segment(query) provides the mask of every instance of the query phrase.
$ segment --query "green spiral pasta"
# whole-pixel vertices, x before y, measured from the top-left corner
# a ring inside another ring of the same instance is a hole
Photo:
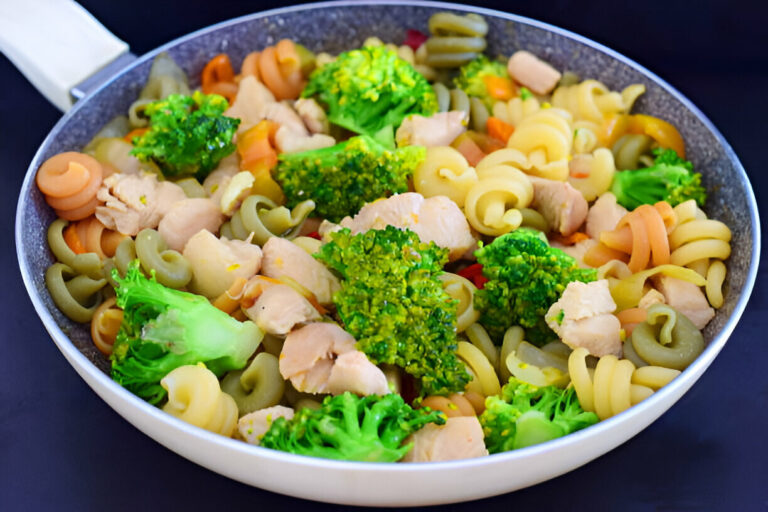
[[[649,364],[673,369],[682,370],[692,363],[702,352],[705,346],[703,335],[687,317],[665,304],[655,304],[649,308],[646,321],[636,326],[631,335],[632,345],[636,353],[641,359]]]
[[[231,371],[223,379],[221,384],[222,390],[234,398],[241,415],[278,404],[282,398],[285,387],[285,382],[279,371],[278,358],[270,353],[262,352],[256,356],[246,370]]]
[[[436,95],[440,112],[455,111],[462,111],[466,113],[469,120],[469,124],[472,129],[479,132],[485,132],[488,118],[490,115],[488,110],[484,103],[478,98],[474,97],[470,97],[462,90],[458,88],[450,89],[442,83],[434,83],[433,88]]]
[[[643,157],[649,157],[653,139],[647,135],[639,134],[625,134],[616,141],[611,149],[614,156],[616,168],[623,170],[632,170],[640,168],[643,163]]]
[[[184,256],[177,251],[168,249],[163,237],[155,229],[144,229],[137,234],[135,241],[135,251],[145,272],[149,274],[154,271],[157,281],[166,286],[177,289],[186,286],[192,278],[192,267]]]
[[[189,198],[207,198],[208,196],[203,186],[196,178],[192,177],[187,177],[179,180],[175,181],[175,184],[181,187],[185,194]]]
[[[129,117],[130,125],[134,128],[140,128],[148,125],[148,120],[142,113],[149,103],[166,98],[169,94],[190,94],[187,75],[166,52],[162,52],[154,60],[147,81],[137,100],[133,102],[129,108]]]
[[[446,12],[440,12],[431,16],[429,20],[429,30],[432,35],[425,43],[427,53],[426,64],[433,67],[449,68],[458,67],[474,59],[484,51],[487,45],[485,37],[488,31],[488,25],[482,17],[476,14],[468,14],[463,16]]]
[[[308,200],[300,202],[291,210],[284,206],[280,206],[267,197],[259,195],[252,195],[244,200],[239,210],[221,228],[220,234],[230,239],[246,240],[253,233],[252,242],[260,246],[264,244],[271,237],[276,236],[291,239],[296,237],[305,221],[315,207],[314,201]]]
[[[102,299],[101,289],[106,285],[107,281],[103,278],[93,279],[85,275],[81,275],[69,266],[63,263],[55,263],[48,268],[45,275],[45,283],[54,302],[61,312],[71,320],[82,323],[90,322]]]
[[[92,279],[99,279],[103,277],[104,272],[101,260],[96,253],[91,253],[77,254],[68,246],[63,237],[63,230],[70,223],[63,219],[56,219],[49,227],[47,234],[47,240],[50,248],[54,256],[59,262],[64,264],[70,268],[77,274],[84,275]]]

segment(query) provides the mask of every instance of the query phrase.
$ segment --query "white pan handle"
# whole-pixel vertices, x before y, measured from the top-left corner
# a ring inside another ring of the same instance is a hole
[[[72,88],[129,51],[128,45],[113,35],[80,5],[71,0],[0,0],[0,49],[44,96],[60,109],[66,111],[73,105],[73,99],[70,92]]]

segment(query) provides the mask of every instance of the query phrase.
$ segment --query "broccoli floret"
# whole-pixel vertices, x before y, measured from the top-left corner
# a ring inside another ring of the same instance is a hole
[[[407,116],[414,114],[429,116],[438,110],[437,100],[432,88],[425,78],[407,62],[399,58],[396,53],[382,46],[370,46],[340,54],[335,61],[322,66],[311,74],[307,85],[302,93],[303,97],[315,96],[327,108],[329,121],[359,134],[367,134],[390,146],[394,146],[394,131]]]
[[[681,159],[673,149],[659,149],[652,150],[655,156],[654,165],[650,167],[636,170],[626,170],[615,173],[611,188],[611,192],[616,196],[618,203],[631,210],[643,204],[653,204],[660,201],[666,201],[674,206],[692,198],[703,208],[707,194],[701,183],[701,174],[693,171],[692,162]]]
[[[382,230],[371,230],[353,236],[347,228],[332,234],[332,240],[321,248],[316,257],[342,276],[341,288],[333,297],[339,315],[345,327],[357,340],[357,347],[374,362],[398,365],[420,381],[422,395],[444,394],[463,391],[470,378],[465,367],[456,354],[457,345],[456,328],[457,302],[449,297],[438,278],[447,259],[448,251],[430,243],[422,243],[414,232],[389,226]]]
[[[311,198],[316,202],[316,214],[336,223],[348,215],[355,215],[364,204],[389,195],[408,191],[408,179],[426,156],[425,147],[411,146],[395,149],[389,149],[368,136],[357,136],[332,147],[289,154],[281,154],[275,176],[281,184],[289,207]]]
[[[209,95],[196,91],[191,96],[174,94],[146,106],[144,113],[150,118],[149,129],[141,135],[133,139],[134,149],[130,152],[143,161],[153,160],[168,176],[194,175],[202,181],[221,159],[234,151],[236,146],[231,141],[241,120],[221,115],[228,107],[228,101],[221,96],[213,94]]]
[[[495,77],[508,79],[508,73],[505,65],[499,61],[491,60],[482,54],[460,68],[458,76],[454,78],[454,85],[465,92],[469,96],[479,97],[488,108],[492,107],[496,100],[489,95],[485,77]]]
[[[553,386],[537,387],[512,377],[502,389],[501,395],[488,397],[485,404],[486,408],[479,418],[484,433],[486,447],[491,454],[507,451],[545,442],[579,430],[599,422],[596,413],[583,411],[579,403],[574,388],[563,390]]]
[[[161,401],[166,394],[159,381],[176,367],[203,362],[217,377],[230,370],[243,368],[260,343],[263,334],[252,321],[240,322],[210,304],[205,297],[167,288],[142,274],[135,260],[123,279],[113,270],[113,278],[117,281],[116,296],[117,305],[123,309],[123,319],[114,344],[112,358],[112,378],[127,389],[153,404]]]
[[[347,392],[337,396],[326,397],[319,409],[304,408],[297,412],[293,419],[277,418],[261,440],[261,446],[301,455],[341,460],[373,462],[397,462],[412,448],[412,443],[402,445],[404,439],[428,423],[444,424],[445,420],[442,413],[427,408],[414,410],[397,394],[360,397]]]
[[[478,262],[482,264],[483,274],[489,281],[475,293],[475,308],[481,312],[480,321],[495,342],[500,343],[504,333],[510,326],[519,325],[525,329],[527,341],[540,345],[557,338],[553,331],[547,326],[544,317],[550,306],[558,300],[569,282],[574,281],[588,282],[596,280],[596,269],[580,269],[576,260],[559,249],[550,247],[542,233],[532,229],[522,228],[497,238],[490,244],[480,248],[475,254]]]

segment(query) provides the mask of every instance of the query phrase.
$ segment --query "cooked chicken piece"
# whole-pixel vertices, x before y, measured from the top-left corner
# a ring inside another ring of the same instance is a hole
[[[468,115],[463,111],[450,111],[437,113],[429,117],[414,115],[407,117],[401,124],[396,133],[396,139],[398,146],[416,145],[428,147],[439,146],[448,146],[467,129]]]
[[[328,134],[330,129],[328,120],[325,112],[319,104],[313,99],[306,99],[302,98],[294,101],[294,107],[311,134]]]
[[[514,53],[510,58],[508,62],[507,69],[510,76],[518,83],[526,87],[534,93],[540,95],[545,95],[550,93],[555,87],[562,76],[560,72],[546,62],[541,60],[530,52],[521,50]]]
[[[361,352],[355,349],[355,339],[338,325],[330,323],[312,323],[293,331],[286,337],[279,359],[280,374],[292,383],[295,389],[302,392],[339,394],[348,391],[361,395],[376,394],[387,394],[389,390],[384,373]]]
[[[294,410],[288,407],[277,405],[252,412],[243,416],[238,422],[238,430],[241,437],[247,442],[251,444],[258,445],[263,437],[277,418],[283,417],[290,421],[294,415]]]
[[[430,462],[456,460],[472,458],[485,456],[489,454],[484,443],[484,437],[479,420],[474,416],[447,417],[446,423],[441,426],[432,423],[428,424],[418,431],[407,438],[406,443],[413,442],[414,446],[404,457],[403,462]]]
[[[614,230],[619,222],[628,212],[625,208],[617,203],[615,195],[610,192],[604,192],[595,202],[589,210],[586,220],[586,233],[593,239],[598,240],[601,232]]]
[[[223,217],[219,208],[209,198],[187,198],[173,204],[168,212],[163,216],[158,225],[158,231],[165,241],[169,248],[181,252],[190,238],[202,230],[217,232],[223,221]]]
[[[293,132],[300,135],[309,136],[309,133],[303,122],[297,113],[286,102],[275,102],[266,104],[264,108],[264,118],[274,122],[281,126],[289,129]]]
[[[665,304],[665,299],[664,295],[655,289],[651,289],[641,298],[637,306],[642,309],[646,309],[650,308],[653,304]]]
[[[221,198],[225,190],[227,185],[232,178],[234,176],[240,172],[239,163],[239,158],[236,152],[222,159],[217,166],[206,178],[202,184],[206,192],[215,204],[220,204]]]
[[[308,322],[319,320],[321,316],[308,300],[290,286],[284,285],[276,285],[265,288],[254,304],[245,311],[246,315],[252,320],[264,331],[270,334],[281,336],[288,334],[296,325]]]
[[[156,176],[152,174],[138,175],[126,175],[118,172],[104,179],[100,188],[97,193],[97,200],[105,202],[103,206],[96,207],[95,215],[106,227],[124,234],[134,236],[144,228],[155,228],[173,204],[187,198],[182,188],[171,182],[158,182]]]
[[[354,218],[344,217],[339,226],[349,228],[354,235],[371,229],[381,229],[388,225],[411,230],[416,233],[423,242],[434,242],[439,246],[450,250],[449,259],[453,261],[461,257],[465,252],[476,244],[465,216],[455,203],[445,196],[436,196],[426,199],[418,193],[409,192],[366,204]],[[329,226],[324,230],[325,234],[333,227]]]
[[[259,271],[262,258],[262,250],[256,245],[237,240],[220,239],[204,228],[189,239],[183,249],[183,254],[192,267],[193,273],[192,279],[188,286],[190,290],[211,299],[216,298],[227,290],[239,276],[248,280]]]
[[[684,315],[699,329],[703,329],[710,320],[714,317],[715,313],[714,309],[710,306],[701,288],[690,282],[667,276],[661,276],[654,279],[655,286],[663,295],[667,304],[678,312]]]
[[[621,349],[620,329],[621,325],[618,319],[612,312],[617,308],[610,293],[607,279],[586,283],[575,281],[568,284],[559,300],[552,305],[545,316],[546,322],[565,344],[574,349],[580,347],[586,348],[590,354],[598,357],[609,354],[620,355]]]
[[[546,179],[533,176],[529,176],[534,188],[534,198],[531,206],[539,211],[544,217],[553,230],[565,236],[572,234],[583,224],[588,212],[588,204],[581,193],[567,182]]]
[[[550,245],[553,247],[561,249],[567,254],[573,257],[577,262],[580,268],[593,268],[590,266],[585,264],[583,260],[584,256],[588,250],[598,244],[598,241],[590,238],[578,242],[572,245],[564,245],[554,241]]]
[[[390,393],[387,379],[383,371],[371,362],[363,352],[356,350],[344,353],[338,356],[334,364],[327,382],[327,392],[336,395],[341,394],[347,391],[363,396],[374,394],[383,395]]]
[[[281,126],[277,131],[275,135],[275,143],[280,153],[293,153],[319,149],[335,145],[336,141],[332,136],[324,134],[314,134],[310,135],[298,133],[286,126]]]
[[[262,274],[270,278],[278,279],[285,276],[295,281],[313,293],[321,305],[329,305],[333,302],[332,298],[334,293],[340,289],[340,284],[337,278],[329,271],[327,267],[315,259],[302,248],[290,241],[279,237],[271,237],[263,246]]]
[[[276,99],[269,89],[254,76],[247,76],[240,81],[238,91],[232,106],[223,113],[229,117],[239,118],[242,122],[238,128],[238,133],[244,132],[265,118],[265,109],[266,105],[275,103]]]

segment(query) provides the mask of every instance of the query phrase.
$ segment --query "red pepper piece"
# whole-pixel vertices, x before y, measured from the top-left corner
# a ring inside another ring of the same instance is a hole
[[[428,36],[421,32],[417,30],[413,29],[408,29],[406,33],[404,44],[410,47],[415,51],[428,39]]]

